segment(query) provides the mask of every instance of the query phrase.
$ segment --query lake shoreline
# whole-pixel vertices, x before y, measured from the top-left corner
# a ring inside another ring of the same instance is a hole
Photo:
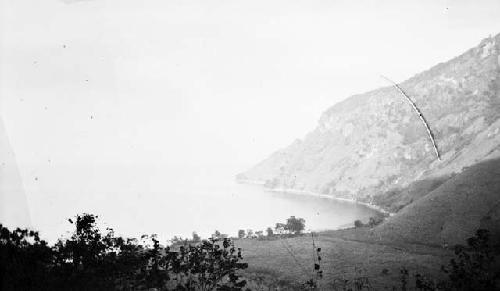
[[[259,185],[263,187],[265,191],[272,192],[289,194],[307,196],[325,199],[329,199],[357,204],[362,205],[381,213],[382,214],[391,216],[395,214],[388,211],[377,205],[370,203],[358,201],[354,199],[345,198],[328,195],[306,190],[300,190],[292,188],[268,188],[264,186],[266,182],[258,180],[245,180],[241,179],[236,181],[242,184]]]

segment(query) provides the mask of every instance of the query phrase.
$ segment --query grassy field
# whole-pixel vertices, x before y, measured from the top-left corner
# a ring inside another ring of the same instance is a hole
[[[416,244],[393,243],[378,241],[371,236],[368,228],[325,232],[315,234],[315,243],[317,247],[322,247],[322,256],[321,267],[325,275],[318,282],[321,290],[342,290],[339,279],[345,279],[352,280],[357,277],[366,277],[374,290],[392,290],[392,286],[400,287],[400,267],[406,267],[412,274],[416,271],[423,274],[429,274],[437,277],[442,276],[440,269],[441,265],[446,264],[453,255],[451,251],[440,247]],[[310,235],[305,235],[300,237],[271,240],[241,239],[236,241],[237,246],[243,248],[244,259],[250,266],[245,272],[245,276],[251,280],[250,286],[252,290],[303,290],[301,284],[314,276],[313,271],[313,252],[312,239]]]
[[[418,184],[404,195],[413,197],[414,201],[396,214],[374,228],[365,227],[318,233],[315,239],[316,246],[322,248],[322,256],[321,267],[325,275],[319,282],[321,290],[343,290],[340,280],[366,277],[370,283],[372,290],[392,290],[392,286],[401,291],[400,269],[405,266],[412,276],[417,272],[440,280],[444,274],[440,271],[441,265],[448,265],[449,261],[454,255],[452,249],[455,244],[465,244],[466,238],[472,237],[477,229],[485,228],[490,231],[492,243],[500,245],[500,159],[491,159],[477,164],[452,177],[435,182]],[[313,247],[311,235],[298,237],[269,240],[245,239],[236,240],[236,244],[243,249],[243,256],[250,266],[244,275],[251,280],[250,289],[255,290],[279,290],[298,290],[305,289],[300,285],[314,276]]]

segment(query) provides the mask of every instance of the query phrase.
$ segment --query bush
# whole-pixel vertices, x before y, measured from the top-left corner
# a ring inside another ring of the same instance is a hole
[[[364,225],[361,220],[355,220],[354,222],[354,226],[357,228],[365,226]]]
[[[472,290],[476,291],[500,290],[500,272],[495,264],[495,256],[499,255],[494,253],[495,250],[489,244],[489,232],[483,229],[479,229],[474,236],[467,240],[467,246],[459,245],[455,246],[455,258],[450,260],[448,267],[442,266],[442,271],[448,275],[448,280],[441,281],[437,283],[423,275],[418,273],[415,274],[415,287],[419,290],[431,291],[434,290],[444,290],[448,291],[455,290]],[[409,280],[409,273],[406,268],[402,268],[400,280],[401,282],[401,290],[408,290]]]
[[[492,248],[489,244],[489,232],[483,229],[479,229],[474,237],[469,238],[466,246],[459,245],[455,246],[455,252],[456,258],[451,260],[448,268],[442,267],[443,271],[449,275],[449,287],[454,290],[498,290],[500,277],[500,271],[495,269],[494,261],[495,255]]]
[[[373,227],[383,222],[383,217],[379,216],[375,216],[377,217],[370,217],[369,220],[368,225],[369,227]]]
[[[354,222],[354,226],[357,228],[369,226],[367,227],[374,227],[384,221],[384,217],[382,216],[376,216],[374,217],[370,217],[368,222],[369,223],[365,224],[360,220],[355,220]]]

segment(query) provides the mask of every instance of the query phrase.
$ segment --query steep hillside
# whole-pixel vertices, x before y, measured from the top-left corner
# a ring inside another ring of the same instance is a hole
[[[441,185],[455,175],[446,175],[448,176],[435,177],[431,177],[427,179],[419,180],[411,183],[407,186],[402,188],[394,188],[379,195],[375,196],[372,202],[377,205],[393,213],[397,212],[404,207],[423,197]]]
[[[500,159],[491,159],[467,168],[461,173],[451,178],[424,197],[402,209],[401,211],[373,230],[378,238],[394,241],[400,240],[408,242],[421,242],[451,246],[458,243],[463,244],[466,238],[471,237],[478,228],[485,228],[489,229],[498,243],[500,235]]]
[[[30,226],[30,216],[26,198],[14,154],[8,140],[2,121],[0,116],[0,224],[10,227],[23,227]]]
[[[251,169],[236,176],[239,181],[262,181],[269,187],[305,190],[368,202],[380,202],[377,197],[393,189],[402,189],[416,181],[448,176],[460,172],[462,168],[476,163],[500,152],[500,35],[482,40],[478,46],[447,62],[438,65],[400,84],[420,109],[431,126],[443,161],[437,160],[425,129],[411,107],[394,87],[389,86],[351,97],[333,106],[322,115],[316,128],[302,139],[275,153]]]

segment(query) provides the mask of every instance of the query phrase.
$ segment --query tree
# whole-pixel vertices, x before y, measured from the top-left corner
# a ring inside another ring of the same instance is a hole
[[[212,237],[215,238],[221,238],[221,232],[217,230],[216,229],[213,235],[212,233]]]
[[[4,290],[126,290],[241,290],[247,283],[239,278],[238,271],[248,267],[247,263],[242,263],[241,249],[235,247],[231,239],[209,239],[193,245],[176,245],[177,251],[172,250],[169,246],[165,247],[160,244],[156,235],[142,235],[141,240],[116,237],[112,228],[102,232],[96,225],[97,216],[90,214],[83,214],[69,220],[76,228],[70,238],[60,240],[51,249],[44,241],[40,240],[36,232],[18,229],[12,232],[0,225],[0,287]]]
[[[238,238],[239,238],[241,239],[245,237],[245,230],[241,229],[238,231]]]
[[[263,236],[263,231],[256,231],[255,234],[258,238],[262,238]]]
[[[276,223],[275,228],[276,233],[281,234],[282,234],[286,231],[285,230],[286,225],[282,223]]]
[[[239,262],[242,260],[241,249],[235,247],[233,242],[229,238],[221,239],[212,238],[208,240],[203,240],[201,244],[187,247],[181,246],[179,252],[173,252],[167,247],[167,258],[171,258],[171,261],[167,260],[167,264],[164,268],[176,276],[177,285],[169,286],[176,290],[241,290],[246,284],[246,280],[240,280],[237,271],[248,268],[248,264]]]
[[[253,238],[253,230],[249,229],[247,231],[247,238]]]
[[[201,241],[201,237],[195,232],[193,232],[192,235],[192,241],[193,243],[197,243]]]
[[[354,222],[354,226],[357,228],[365,226],[364,225],[361,220],[355,220]]]
[[[268,237],[272,237],[274,235],[273,231],[271,227],[268,227],[266,230],[267,235]]]
[[[285,226],[285,230],[289,231],[291,233],[296,234],[300,234],[305,228],[305,220],[302,218],[297,218],[294,216],[290,216],[292,217],[288,218]]]
[[[40,239],[38,232],[18,228],[12,231],[0,224],[0,289],[5,290],[44,290],[49,282],[49,271],[48,267],[52,261],[52,251],[45,241]]]
[[[75,231],[69,239],[60,239],[53,248],[54,256],[54,265],[50,267],[53,280],[51,289],[56,290],[107,290],[114,289],[118,281],[140,287],[150,276],[143,275],[144,282],[136,278],[131,278],[131,274],[136,274],[140,267],[148,264],[150,260],[146,252],[141,251],[145,249],[143,246],[135,245],[133,241],[115,237],[113,229],[108,229],[102,234],[96,223],[98,216],[84,213],[76,216],[75,220],[69,219],[69,222],[75,226]]]

